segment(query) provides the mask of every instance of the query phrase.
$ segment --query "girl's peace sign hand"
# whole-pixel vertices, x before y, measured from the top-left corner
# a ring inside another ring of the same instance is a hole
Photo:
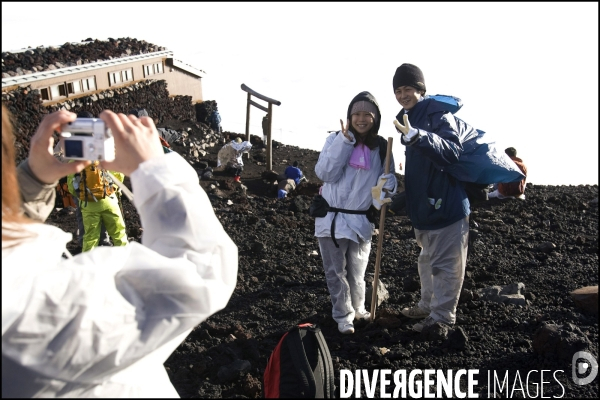
[[[341,131],[346,138],[351,141],[353,141],[352,137],[348,134],[349,126],[350,125],[349,120],[347,120],[347,124],[345,128],[342,119],[340,119],[341,129]]]

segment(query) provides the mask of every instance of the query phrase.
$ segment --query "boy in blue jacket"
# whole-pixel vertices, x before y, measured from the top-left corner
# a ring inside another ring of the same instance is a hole
[[[421,284],[421,299],[415,307],[402,309],[403,316],[423,320],[413,326],[414,330],[419,332],[437,322],[452,325],[456,322],[456,309],[464,278],[468,244],[470,204],[463,186],[442,169],[446,166],[456,163],[463,150],[458,135],[458,130],[454,116],[435,101],[425,98],[426,88],[423,73],[417,66],[405,63],[398,67],[393,78],[393,87],[396,99],[403,108],[397,116],[396,126],[401,135],[401,143],[406,146],[405,187],[407,213],[414,227],[417,243],[421,249],[418,259],[418,268]]]

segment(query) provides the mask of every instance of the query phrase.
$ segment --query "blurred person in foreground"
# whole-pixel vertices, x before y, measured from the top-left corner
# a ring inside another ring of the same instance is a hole
[[[12,128],[8,111],[3,105],[2,121],[2,397],[179,397],[162,365],[193,328],[226,305],[235,286],[237,271],[237,249],[216,217],[207,196],[198,183],[197,175],[188,163],[176,153],[163,154],[152,120],[105,111],[99,115],[115,136],[116,159],[111,162],[103,162],[103,167],[121,171],[130,177],[135,196],[133,202],[139,212],[144,230],[142,244],[135,242],[123,247],[99,247],[72,257],[65,248],[72,235],[43,222],[53,208],[56,182],[63,176],[81,171],[90,161],[62,163],[52,155],[52,133],[65,123],[76,120],[75,114],[62,110],[45,116],[31,140],[29,158],[15,168]]]

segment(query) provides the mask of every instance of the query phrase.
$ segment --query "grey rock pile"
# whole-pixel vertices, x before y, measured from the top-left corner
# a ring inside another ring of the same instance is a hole
[[[87,39],[79,43],[66,43],[57,47],[45,47],[29,48],[25,51],[13,52],[2,52],[2,77],[4,78],[57,69],[113,59],[165,50],[165,48],[140,40],[128,38],[110,39],[106,41]]]

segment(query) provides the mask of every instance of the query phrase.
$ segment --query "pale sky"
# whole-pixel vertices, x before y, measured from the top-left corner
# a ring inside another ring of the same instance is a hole
[[[262,94],[281,101],[281,106],[273,106],[273,138],[284,143],[320,151],[329,130],[338,130],[340,117],[345,120],[348,104],[356,94],[367,89],[377,98],[382,114],[380,135],[393,138],[395,163],[404,162],[403,147],[392,123],[400,108],[393,94],[392,79],[396,68],[404,62],[415,64],[423,71],[428,94],[446,94],[461,98],[464,106],[457,116],[494,137],[499,148],[514,147],[529,169],[528,183],[554,185],[598,184],[598,2],[470,3],[394,3],[384,2],[314,3],[310,2],[252,3],[149,2],[145,3],[68,3],[54,2],[34,3],[2,2],[2,52],[30,47],[57,45],[85,40],[129,37],[147,41],[174,51],[175,58],[207,72],[203,81],[204,99],[218,101],[224,130],[244,133],[247,94],[240,89],[242,83]],[[251,134],[262,136],[261,122],[264,112],[251,106]]]

